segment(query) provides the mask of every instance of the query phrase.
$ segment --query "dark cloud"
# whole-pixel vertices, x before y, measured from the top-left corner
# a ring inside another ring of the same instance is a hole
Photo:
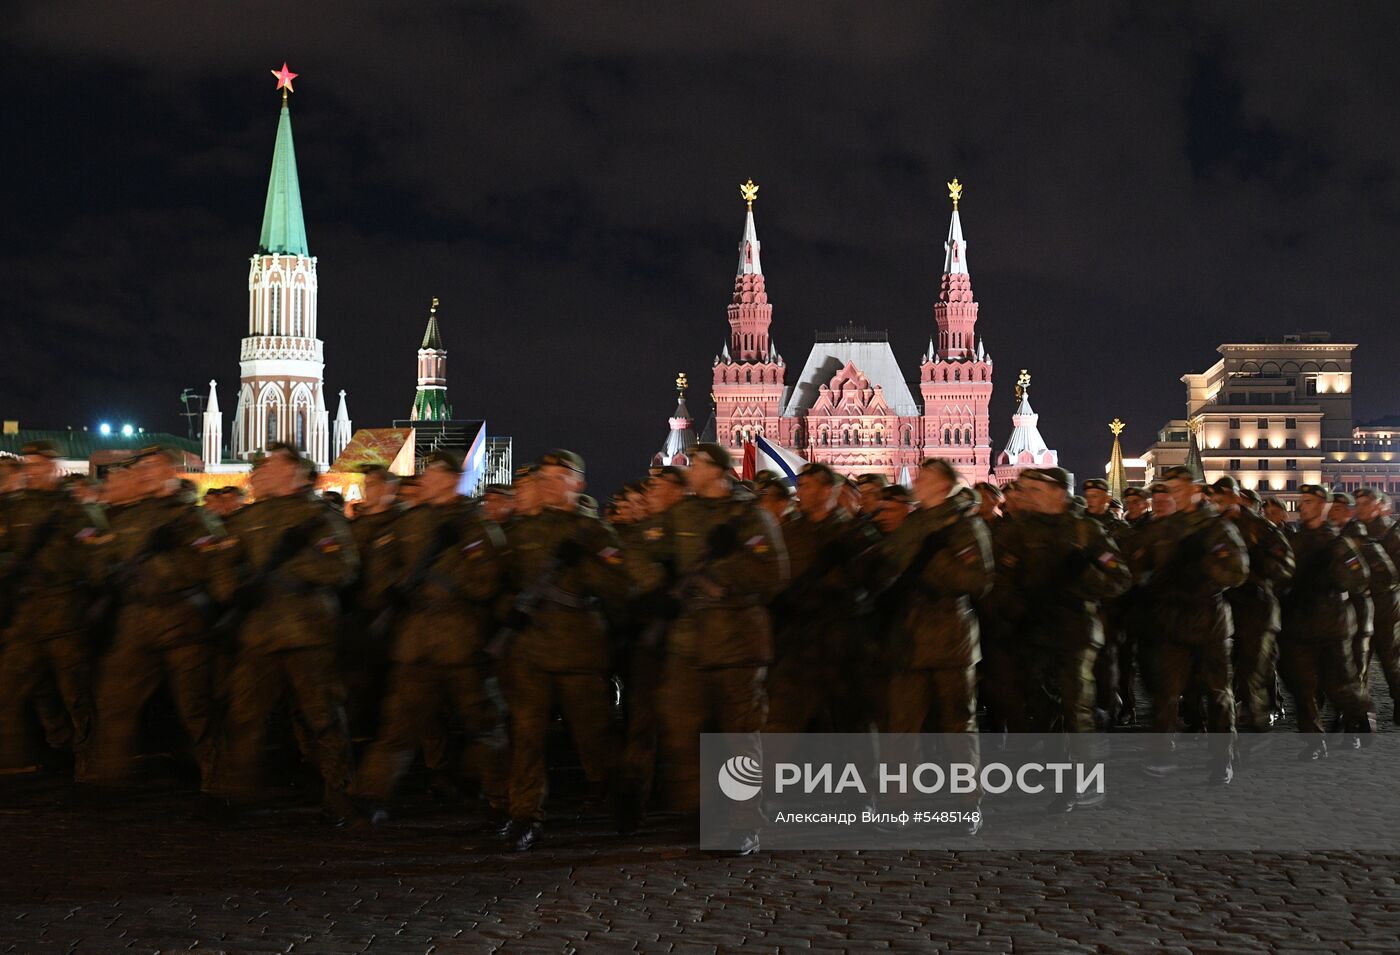
[[[1006,438],[1015,370],[1031,367],[1043,433],[1081,475],[1103,466],[1112,416],[1125,418],[1130,452],[1183,407],[1180,373],[1207,368],[1220,341],[1321,326],[1359,343],[1359,414],[1400,411],[1389,368],[1400,360],[1400,344],[1388,330],[1400,205],[1394,160],[1400,139],[1388,97],[1400,76],[1389,46],[1400,16],[1392,5],[835,4],[580,5],[572,3],[213,4],[77,2],[13,4],[0,58],[9,103],[0,120],[6,150],[0,295],[8,362],[0,409],[33,425],[81,424],[121,412],[153,427],[180,428],[178,392],[217,376],[228,394],[245,319],[247,258],[256,243],[276,119],[270,69],[285,59],[299,72],[293,115],[310,243],[320,265],[328,385],[347,389],[354,419],[367,426],[405,414],[413,395],[414,353],[431,295],[440,295],[454,406],[514,435],[523,454],[561,443],[587,453],[599,485],[615,485],[644,464],[664,436],[675,372],[689,372],[699,413],[712,357],[722,341],[742,210],[734,184],[750,175],[764,187],[757,209],[779,346],[797,366],[816,330],[850,322],[888,330],[909,375],[929,334],[948,213],[942,182],[956,174],[969,186],[963,213],[982,332],[998,365],[993,434]]]

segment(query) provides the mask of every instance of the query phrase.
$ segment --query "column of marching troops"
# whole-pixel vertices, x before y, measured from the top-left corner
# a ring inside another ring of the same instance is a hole
[[[322,775],[328,817],[359,826],[378,819],[420,753],[436,785],[471,780],[508,848],[527,850],[541,838],[546,802],[546,736],[556,713],[567,723],[588,785],[586,808],[609,804],[621,832],[635,830],[657,790],[674,811],[697,807],[701,732],[1086,733],[1134,723],[1139,684],[1150,694],[1151,729],[1168,739],[1181,725],[1209,731],[1212,782],[1231,781],[1240,731],[1265,732],[1283,715],[1282,679],[1310,760],[1327,756],[1321,708],[1330,701],[1347,745],[1362,746],[1375,726],[1366,680],[1374,656],[1394,697],[1400,689],[1396,634],[1399,534],[1385,493],[1301,488],[1298,523],[1227,477],[1207,487],[1178,467],[1149,488],[1128,488],[1121,506],[1096,479],[1076,498],[1062,469],[1028,470],[1007,486],[964,486],[947,460],[923,461],[909,490],[870,474],[848,483],[820,463],[804,467],[792,488],[769,472],[740,483],[723,446],[698,445],[687,468],[662,467],[620,491],[601,517],[584,491],[584,462],[558,450],[472,501],[459,496],[460,462],[440,452],[412,479],[371,468],[352,519],[312,491],[315,468],[291,447],[273,446],[251,470],[252,504],[235,488],[213,488],[198,507],[168,451],[153,447],[108,470],[99,484],[61,479],[52,446],[35,442],[0,470],[0,765],[33,764],[29,738],[37,725],[53,750],[71,752],[75,782],[103,788],[129,780],[147,703],[165,685],[200,771],[203,805],[228,812],[253,800],[269,728],[282,730]],[[1064,812],[1085,803],[1069,793],[1049,807]],[[351,739],[369,739],[356,765]]]

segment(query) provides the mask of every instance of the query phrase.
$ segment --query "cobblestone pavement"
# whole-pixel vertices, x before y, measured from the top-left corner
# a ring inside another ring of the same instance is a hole
[[[1359,852],[790,852],[736,859],[709,856],[692,849],[680,823],[663,821],[630,840],[617,839],[601,819],[553,822],[539,851],[520,857],[502,855],[467,815],[444,812],[413,798],[392,824],[370,835],[317,826],[310,807],[264,812],[227,827],[191,819],[191,799],[154,785],[125,801],[75,802],[52,777],[0,778],[0,952],[416,953],[618,951],[669,952],[765,951],[1216,952],[1293,951],[1397,951],[1400,947],[1400,856]]]

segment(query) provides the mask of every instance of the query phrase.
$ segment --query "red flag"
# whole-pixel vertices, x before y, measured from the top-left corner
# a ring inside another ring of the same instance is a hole
[[[751,442],[745,442],[743,450],[742,468],[740,476],[742,480],[754,480],[757,471],[756,464],[757,448],[755,443]]]

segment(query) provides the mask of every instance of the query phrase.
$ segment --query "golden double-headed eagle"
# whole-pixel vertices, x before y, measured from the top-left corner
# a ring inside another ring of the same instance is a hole
[[[952,200],[954,209],[956,212],[964,187],[956,177],[950,182],[946,183],[949,190],[949,196]]]
[[[748,205],[750,209],[758,194],[759,187],[751,178],[739,186],[742,198]]]

